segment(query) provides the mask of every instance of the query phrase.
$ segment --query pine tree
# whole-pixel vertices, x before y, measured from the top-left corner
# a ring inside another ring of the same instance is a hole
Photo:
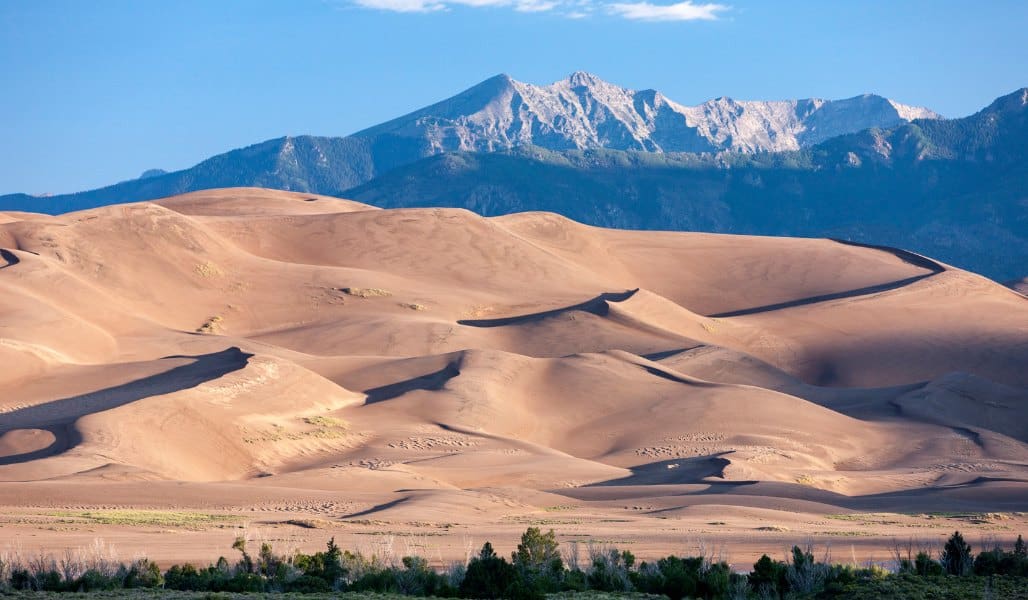
[[[464,579],[460,585],[460,592],[463,597],[482,598],[490,599],[503,597],[515,580],[515,568],[496,554],[491,544],[486,542],[480,552],[478,557],[472,559],[468,565]]]
[[[332,537],[327,544],[326,552],[324,554],[324,563],[323,570],[325,579],[333,588],[337,588],[346,575],[346,571],[341,563],[342,552]]]
[[[949,539],[945,544],[942,556],[942,563],[947,573],[955,575],[964,575],[970,572],[973,564],[970,547],[965,541],[962,535],[957,530]]]

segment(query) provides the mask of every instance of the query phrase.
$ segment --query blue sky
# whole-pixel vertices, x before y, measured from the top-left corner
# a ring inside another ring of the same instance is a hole
[[[548,83],[581,69],[630,88],[657,88],[679,103],[692,104],[723,95],[741,99],[840,98],[873,91],[909,104],[926,105],[950,117],[973,113],[996,97],[1028,85],[1027,1],[976,2],[872,0],[665,2],[658,0],[465,0],[99,1],[0,0],[0,192],[59,193],[92,188],[134,177],[147,168],[180,169],[229,149],[288,134],[345,135],[449,96],[501,71],[525,82]]]

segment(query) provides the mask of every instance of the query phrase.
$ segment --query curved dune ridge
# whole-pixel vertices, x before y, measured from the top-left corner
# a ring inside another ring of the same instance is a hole
[[[956,504],[982,510],[1028,510],[1028,299],[988,280],[903,251],[826,240],[607,230],[582,225],[552,214],[528,213],[488,219],[460,209],[383,210],[334,198],[248,188],[198,192],[154,202],[112,206],[53,217],[11,213],[0,215],[0,477],[0,503],[31,503],[61,485],[78,491],[139,482],[187,482],[171,494],[212,482],[250,489],[254,497],[290,489],[339,493],[356,504],[335,517],[486,519],[568,503],[605,515],[615,503],[643,503],[665,519],[714,494],[719,505],[791,507],[798,511],[937,510]]]

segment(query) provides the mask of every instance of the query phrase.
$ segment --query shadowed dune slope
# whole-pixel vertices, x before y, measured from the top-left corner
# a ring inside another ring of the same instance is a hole
[[[1028,493],[1028,298],[983,278],[903,251],[825,240],[606,230],[585,226],[552,214],[527,213],[487,219],[461,209],[381,209],[329,197],[248,188],[214,190],[51,217],[10,213],[0,215],[0,477],[30,501],[60,485],[97,486],[166,480],[194,484],[232,481],[255,490],[350,490],[365,501],[349,517],[432,514],[459,520],[462,505],[476,505],[475,518],[563,502],[585,502],[601,512],[611,499],[639,498],[672,515],[709,494],[726,504],[767,506],[887,508],[960,496],[966,505],[1009,508]]]

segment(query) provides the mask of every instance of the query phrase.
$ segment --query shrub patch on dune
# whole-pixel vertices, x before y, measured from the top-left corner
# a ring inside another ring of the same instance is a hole
[[[277,423],[271,425],[271,429],[245,430],[244,443],[252,444],[269,442],[296,441],[315,439],[335,440],[351,437],[349,430],[349,423],[342,419],[328,416],[310,416],[301,419],[302,423],[312,428],[301,430],[291,430]]]
[[[384,297],[393,296],[390,291],[378,288],[345,287],[340,290],[347,295],[361,298]]]
[[[333,417],[321,416],[314,416],[312,417],[306,417],[303,419],[305,423],[319,427],[332,428],[346,428],[350,425],[345,420]]]
[[[147,526],[193,529],[199,529],[232,523],[238,521],[238,517],[231,515],[176,511],[161,511],[110,509],[90,511],[60,511],[47,514],[51,516],[84,521],[90,523],[108,525]]]
[[[223,316],[215,315],[203,323],[200,327],[196,329],[196,333],[213,334],[219,333],[222,329]]]
[[[194,272],[199,276],[206,279],[221,276],[223,273],[219,267],[210,261],[207,261],[203,263],[199,263],[194,266]]]

